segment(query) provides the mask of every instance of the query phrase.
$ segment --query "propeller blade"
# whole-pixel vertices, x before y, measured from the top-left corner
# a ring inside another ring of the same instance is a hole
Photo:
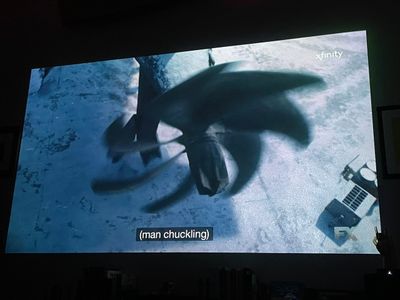
[[[228,129],[236,131],[255,132],[260,133],[267,130],[272,131],[286,135],[302,146],[306,146],[312,141],[311,129],[311,125],[301,111],[283,94],[273,96],[272,99],[267,99],[263,101],[256,107],[244,109],[240,112],[227,116],[220,122]]]
[[[232,156],[238,168],[238,173],[236,178],[229,190],[228,193],[232,195],[237,193],[251,180],[257,169],[261,158],[262,144],[259,135],[254,133],[239,133],[229,132],[220,136],[219,135],[220,142],[228,151]]]
[[[316,87],[325,84],[320,77],[308,74],[258,71],[229,71],[229,67],[236,69],[228,63],[222,67],[218,65],[200,73],[166,92],[153,100],[151,114],[155,119],[159,119],[170,125],[179,129],[184,132],[199,132],[204,131],[211,125],[222,120],[230,119],[234,115],[236,120],[240,115],[248,113],[260,108],[266,113],[270,110],[276,112],[282,107],[285,111],[289,108],[287,103],[279,104],[279,100],[286,91],[301,87],[309,86]]]
[[[179,158],[180,155],[185,152],[185,149],[167,161],[162,163],[151,170],[144,173],[144,174],[125,179],[114,179],[102,178],[94,179],[91,184],[92,190],[97,194],[112,193],[125,191],[132,190],[145,183],[159,174],[166,169]]]

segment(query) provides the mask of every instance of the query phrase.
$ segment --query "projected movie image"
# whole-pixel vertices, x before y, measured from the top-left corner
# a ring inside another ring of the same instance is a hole
[[[7,253],[154,252],[323,253],[378,253],[373,243],[375,227],[380,228],[367,50],[366,31],[359,31],[270,42],[249,44],[69,65],[32,69],[6,247]]]

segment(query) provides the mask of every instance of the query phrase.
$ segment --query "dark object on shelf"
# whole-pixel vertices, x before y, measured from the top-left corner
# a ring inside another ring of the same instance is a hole
[[[250,269],[246,268],[242,269],[234,269],[224,268],[220,270],[220,300],[255,300],[257,296],[257,285],[256,276],[254,272]]]
[[[80,284],[77,295],[77,299],[98,299],[113,300],[117,300],[121,299],[121,272],[118,270],[112,270],[103,268],[95,267],[84,269],[84,275],[83,280]]]
[[[309,300],[365,300],[366,298],[365,293],[360,291],[337,290],[332,290],[328,289],[326,290],[310,289],[306,289],[305,293],[304,294],[304,299]]]
[[[272,282],[270,288],[271,300],[299,300],[303,299],[304,293],[304,286],[302,283],[298,282],[292,282],[278,281],[276,282]]]

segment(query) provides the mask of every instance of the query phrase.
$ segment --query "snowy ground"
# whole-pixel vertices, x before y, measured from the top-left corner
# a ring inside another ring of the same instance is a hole
[[[38,70],[32,73],[31,92],[29,96],[7,244],[7,252],[134,252],[138,251],[197,252],[363,253],[377,253],[372,241],[375,226],[379,226],[379,209],[376,205],[353,232],[354,237],[341,244],[329,237],[328,227],[317,226],[317,222],[327,205],[339,191],[344,182],[340,180],[340,174],[346,164],[358,154],[374,160],[372,120],[365,32],[356,32],[292,40],[212,49],[217,63],[242,59],[256,62],[261,70],[310,72],[321,76],[327,84],[326,89],[315,91],[305,89],[289,92],[289,96],[308,118],[312,127],[313,141],[306,149],[299,148],[285,137],[271,133],[263,133],[264,151],[258,170],[246,188],[236,195],[199,196],[194,188],[190,196],[172,206],[155,213],[145,213],[142,208],[171,191],[190,172],[184,155],[168,170],[147,184],[129,192],[106,196],[94,194],[90,186],[92,179],[100,175],[115,176],[131,172],[139,174],[146,170],[137,154],[125,156],[121,162],[112,165],[100,138],[108,125],[123,112],[134,113],[136,109],[139,65],[132,58],[94,63],[55,67],[45,78],[40,88]],[[213,226],[215,240],[204,242],[139,242],[135,240],[137,227],[174,227],[179,226]],[[179,130],[162,125],[159,130],[160,141],[179,135]],[[163,147],[163,160],[173,156],[183,146],[172,144]],[[230,176],[234,177],[236,164],[229,158],[228,165]]]

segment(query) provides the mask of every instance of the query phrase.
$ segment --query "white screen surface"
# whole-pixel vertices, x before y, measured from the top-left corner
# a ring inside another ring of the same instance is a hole
[[[366,36],[364,31],[192,51],[148,57],[123,59],[36,69],[32,72],[6,249],[10,253],[131,252],[247,252],[276,253],[377,253],[372,241],[375,227],[380,225],[379,210],[376,200],[376,176]],[[157,130],[159,155],[145,161],[139,152],[155,150],[155,140],[139,139],[137,132],[147,129],[146,117],[160,120]],[[201,177],[209,195],[204,195],[197,181]],[[142,117],[141,125],[133,119],[134,114]],[[212,174],[221,180],[216,188]],[[221,165],[225,166],[227,174],[220,174]],[[189,165],[188,155],[192,155],[193,164]],[[139,109],[138,97],[144,99]],[[217,156],[224,161],[213,160]]]

